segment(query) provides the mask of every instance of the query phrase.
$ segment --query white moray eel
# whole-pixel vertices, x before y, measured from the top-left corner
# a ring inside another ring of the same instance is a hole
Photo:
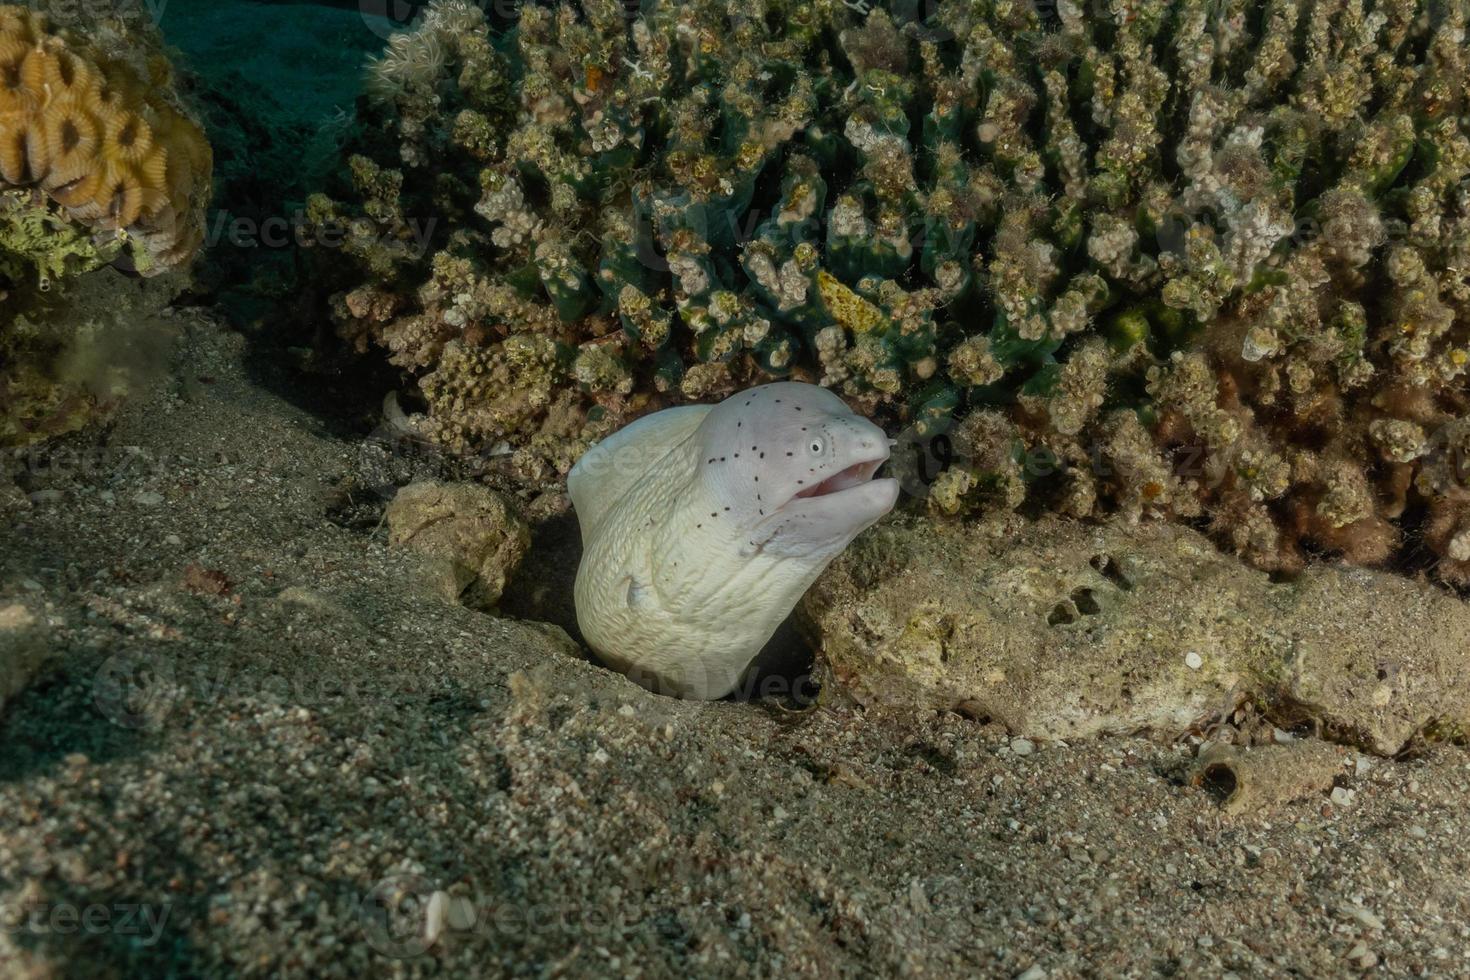
[[[653,689],[692,698],[719,698],[732,690],[758,652],[827,564],[859,533],[892,509],[899,491],[896,479],[871,479],[889,455],[889,439],[877,425],[853,413],[834,393],[813,385],[785,382],[748,389],[717,404],[671,408],[639,419],[591,448],[571,471],[567,485],[579,519],[584,550],[575,585],[576,618],[587,642],[606,662]]]

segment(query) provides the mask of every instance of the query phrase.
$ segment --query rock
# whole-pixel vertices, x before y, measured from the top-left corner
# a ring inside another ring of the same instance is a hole
[[[1249,698],[1284,730],[1315,721],[1328,736],[1378,754],[1393,755],[1419,732],[1458,734],[1470,724],[1470,674],[1462,670],[1464,637],[1470,634],[1470,605],[1446,592],[1392,573],[1325,565],[1312,566],[1295,581],[1279,583],[1222,553],[1197,531],[1171,525],[1086,525],[1053,517],[1036,522],[1002,517],[963,525],[900,518],[874,528],[858,539],[813,586],[798,609],[797,623],[839,688],[861,703],[894,703],[950,710],[1003,723],[1013,734],[1049,740],[1150,728],[1173,736],[1224,715]]]
[[[291,586],[282,590],[275,598],[279,603],[308,611],[324,619],[342,622],[357,622],[351,612],[339,602],[319,592],[303,586]]]
[[[1213,788],[1224,795],[1222,810],[1231,816],[1257,811],[1268,811],[1280,805],[1323,794],[1332,788],[1335,776],[1342,771],[1344,755],[1340,747],[1316,740],[1303,740],[1284,745],[1269,745],[1246,749],[1224,744],[1214,744],[1201,752],[1190,774],[1192,783]]]
[[[6,701],[22,690],[41,673],[54,656],[44,621],[22,603],[0,600],[0,717]]]
[[[507,580],[530,548],[530,529],[502,496],[485,487],[473,484],[449,484],[424,480],[407,486],[400,490],[386,510],[390,544],[412,548],[429,558],[429,578],[434,587],[448,598],[478,609],[492,609],[498,604]]]
[[[1366,970],[1376,966],[1378,962],[1378,956],[1362,942],[1358,942],[1345,954],[1349,962],[1361,969]]]
[[[1370,910],[1358,904],[1350,904],[1339,908],[1339,914],[1345,919],[1351,919],[1368,929],[1376,931],[1381,931],[1385,929],[1385,922]]]
[[[29,497],[14,481],[11,475],[0,469],[0,514],[10,511],[23,511],[32,508],[32,503]]]

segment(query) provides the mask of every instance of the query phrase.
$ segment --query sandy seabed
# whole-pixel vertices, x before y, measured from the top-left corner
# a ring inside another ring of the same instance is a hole
[[[184,311],[167,375],[106,427],[6,461],[0,501],[0,693],[40,674],[0,709],[0,976],[847,975],[1026,976],[1331,974],[1368,969],[1426,976],[1470,972],[1470,752],[1432,744],[1396,761],[1347,754],[1335,790],[1231,817],[1218,790],[1189,778],[1198,744],[1146,737],[1032,742],[951,712],[862,709],[839,701],[799,713],[768,700],[689,704],[654,696],[592,663],[559,626],[474,613],[433,593],[414,554],[389,548],[363,468],[363,444],[278,394],[269,363],[246,359],[246,339],[198,311]]]

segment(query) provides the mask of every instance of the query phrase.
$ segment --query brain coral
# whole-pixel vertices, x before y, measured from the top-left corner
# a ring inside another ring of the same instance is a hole
[[[439,0],[373,67],[360,141],[339,186],[309,204],[324,242],[334,228],[343,248],[320,253],[339,333],[360,345],[378,344],[419,381],[425,433],[459,451],[510,447],[518,467],[554,478],[591,439],[629,417],[678,400],[714,400],[738,387],[782,375],[829,385],[930,451],[910,483],[939,515],[997,506],[1190,520],[1260,567],[1290,575],[1314,555],[1435,572],[1445,581],[1470,586],[1470,108],[1464,0],[1096,0],[1092,2],[717,0],[631,5],[611,0],[525,5],[505,32],[463,0]]]
[[[0,190],[30,189],[42,193],[72,219],[97,232],[124,238],[140,274],[155,275],[190,259],[203,240],[204,214],[211,185],[212,153],[203,132],[173,101],[168,61],[157,54],[136,65],[66,33],[52,31],[44,15],[13,5],[0,6]]]

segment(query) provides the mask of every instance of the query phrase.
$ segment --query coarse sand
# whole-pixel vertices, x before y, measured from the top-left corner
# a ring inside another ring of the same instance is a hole
[[[420,555],[390,548],[378,514],[391,490],[364,479],[366,443],[281,396],[269,361],[246,358],[246,338],[187,310],[167,375],[105,427],[5,460],[0,502],[0,665],[44,660],[35,681],[0,707],[0,976],[959,976],[1330,975],[1367,969],[1422,976],[1470,973],[1470,752],[1430,743],[1391,761],[1342,748],[1307,796],[1227,816],[1217,781],[1191,779],[1199,739],[1121,736],[1065,742],[1022,739],[953,711],[859,707],[835,697],[802,711],[775,697],[693,704],[657,697],[591,662],[560,626],[488,616],[453,603],[431,586]],[[557,576],[537,563],[535,541],[521,577]]]

